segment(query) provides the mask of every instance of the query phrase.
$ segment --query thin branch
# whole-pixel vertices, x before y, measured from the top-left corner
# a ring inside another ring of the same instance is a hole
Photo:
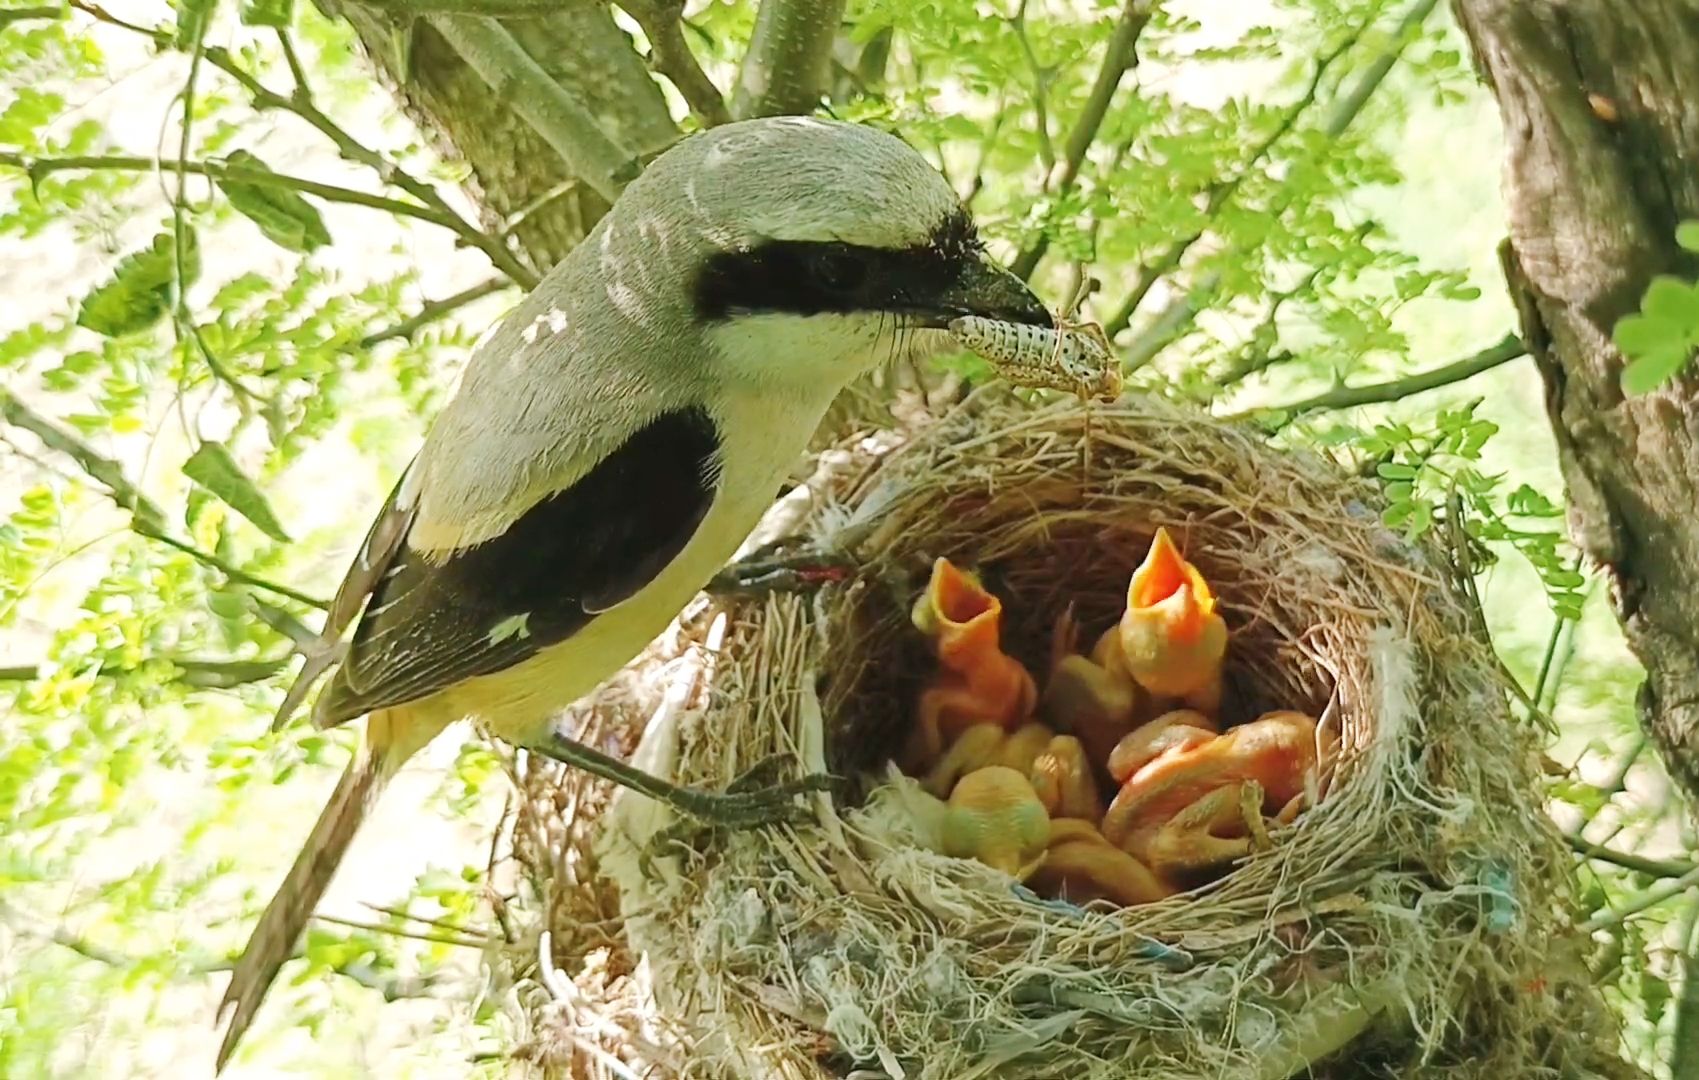
[[[420,220],[452,229],[453,225],[434,210],[419,205],[257,168],[214,161],[188,161],[182,166],[185,173],[260,185],[286,188],[333,201],[358,205]],[[176,163],[136,155],[76,155],[53,157],[29,157],[14,152],[0,151],[0,165],[21,169],[34,181],[45,175],[64,170],[107,170],[156,173],[176,168]]]
[[[1584,857],[1662,879],[1678,879],[1695,871],[1695,864],[1684,860],[1665,860],[1650,858],[1611,848],[1592,842],[1577,834],[1565,834],[1565,841],[1571,849]]]
[[[1105,55],[1083,109],[1067,139],[1062,170],[1055,183],[1055,195],[1064,196],[1072,190],[1086,156],[1095,140],[1123,78],[1137,61],[1137,42],[1154,13],[1155,0],[1128,0],[1106,48]],[[1018,254],[1010,269],[1022,278],[1029,278],[1050,244],[1049,232],[1041,232],[1030,246]]]
[[[1677,1003],[1672,1035],[1672,1050],[1670,1064],[1672,1077],[1699,1075],[1699,933],[1695,933],[1695,926],[1699,924],[1699,907],[1690,907],[1684,929],[1686,930],[1681,967],[1682,987]]]
[[[164,511],[126,478],[119,463],[97,451],[75,435],[33,410],[10,392],[0,388],[0,418],[34,435],[46,446],[69,457],[86,473],[102,485],[116,504],[131,513],[131,529],[139,535],[171,547],[224,574],[232,580],[279,595],[322,610],[328,609],[328,602],[248,572],[211,553],[203,551],[166,532]]]
[[[1045,171],[1047,185],[1049,174],[1055,169],[1056,157],[1050,127],[1049,91],[1053,70],[1040,63],[1026,31],[1026,13],[1029,0],[1019,0],[1015,14],[1005,20],[1014,34],[1021,48],[1033,77],[1032,97],[1040,161]]]
[[[456,52],[479,75],[497,97],[509,103],[515,112],[558,153],[568,168],[611,204],[626,184],[638,174],[640,166],[634,153],[612,141],[583,103],[551,77],[499,22],[483,16],[457,15],[431,15],[430,22]]]
[[[0,32],[11,24],[31,20],[57,20],[63,18],[63,9],[57,6],[29,7],[0,9]]]
[[[265,680],[288,666],[290,658],[270,660],[211,660],[183,657],[158,657],[180,669],[175,681],[197,689],[228,689]],[[47,663],[32,665],[0,665],[0,683],[33,681],[40,677]]]
[[[828,79],[832,44],[842,22],[847,0],[761,0],[749,46],[742,61],[732,103],[732,113],[738,119],[812,112],[824,93]]]
[[[703,70],[683,35],[684,0],[626,0],[620,5],[637,23],[650,44],[650,68],[669,80],[678,90],[697,119],[705,126],[713,126],[731,121],[731,113],[722,94]]]
[[[1283,412],[1296,417],[1312,411],[1341,409],[1370,404],[1391,402],[1462,381],[1526,355],[1526,347],[1513,332],[1497,343],[1471,356],[1436,369],[1389,381],[1357,387],[1341,386],[1305,400],[1254,411]]]
[[[468,934],[453,934],[411,930],[406,928],[351,919],[320,913],[313,916],[316,920],[363,931],[435,943],[475,949],[484,949],[495,939],[474,937]]]
[[[1322,131],[1335,140],[1349,128],[1401,56],[1413,34],[1435,7],[1438,0],[1417,0],[1401,20],[1389,45],[1369,65],[1352,89],[1339,99],[1323,121]],[[1124,369],[1137,370],[1190,327],[1198,312],[1198,304],[1214,291],[1220,280],[1220,273],[1211,273],[1201,282],[1167,305],[1152,321],[1149,327],[1125,352]],[[1105,324],[1105,331],[1111,338],[1127,328],[1138,303],[1123,304]],[[1155,279],[1146,284],[1142,274],[1134,289],[1134,295],[1140,301]],[[1276,216],[1284,212],[1290,201],[1289,195],[1273,209]]]
[[[539,275],[521,263],[506,246],[458,214],[434,186],[419,180],[376,151],[366,147],[317,108],[305,79],[305,72],[286,32],[278,31],[285,59],[297,83],[293,94],[285,96],[264,85],[223,47],[207,47],[204,59],[243,86],[256,109],[275,109],[293,113],[328,138],[344,158],[373,169],[385,184],[391,184],[417,199],[437,216],[420,218],[456,233],[462,243],[484,253],[497,268],[527,290],[535,285]],[[173,48],[175,40],[170,32],[130,23],[85,0],[69,0],[70,7],[109,25],[152,39],[158,47]]]
[[[409,338],[421,328],[446,316],[456,310],[478,300],[509,288],[513,283],[505,278],[492,278],[451,295],[440,299],[425,302],[417,313],[388,327],[363,337],[358,343],[359,348],[368,349],[381,342],[395,338]]]
[[[1686,891],[1699,883],[1699,866],[1695,866],[1686,873],[1672,880],[1667,880],[1627,900],[1621,907],[1608,912],[1602,912],[1580,924],[1577,928],[1580,933],[1590,933],[1620,924],[1637,915]]]
[[[1268,308],[1258,326],[1248,335],[1253,349],[1258,342],[1271,343],[1277,338],[1277,322],[1280,310],[1288,302],[1311,291],[1322,272],[1329,267],[1325,262],[1313,266],[1292,288],[1272,293]],[[1290,351],[1265,348],[1260,354],[1248,351],[1228,366],[1217,381],[1217,392],[1223,390],[1294,357]],[[1361,243],[1374,228],[1374,222],[1365,222],[1352,232],[1346,243]]]

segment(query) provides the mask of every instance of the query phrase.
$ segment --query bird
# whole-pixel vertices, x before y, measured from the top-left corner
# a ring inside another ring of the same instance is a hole
[[[974,724],[991,723],[1010,731],[1033,714],[1037,699],[1037,687],[1025,666],[1001,650],[1002,603],[975,575],[958,567],[947,558],[938,557],[926,588],[911,607],[911,622],[931,640],[940,668],[922,689],[916,708],[916,724],[908,757],[919,762],[935,762],[944,749]]]
[[[1071,603],[1053,624],[1049,673],[1040,699],[1039,712],[1060,730],[1079,737],[1091,761],[1104,762],[1118,743],[1133,731],[1138,717],[1149,699],[1122,662],[1118,635],[1106,632],[1099,640],[1090,657],[1076,653],[1079,629]]]
[[[1087,821],[1065,817],[1052,819],[1045,856],[1025,883],[1040,894],[1061,898],[1077,904],[1105,898],[1123,907],[1159,901],[1177,891],[1133,856],[1113,846]]]
[[[1197,568],[1180,554],[1165,527],[1158,528],[1144,562],[1131,574],[1126,595],[1126,609],[1117,624],[1108,631],[1119,644],[1122,661],[1135,680],[1158,701],[1175,702],[1213,716],[1219,707],[1222,694],[1222,671],[1228,636],[1225,622],[1217,612],[1215,595]]]
[[[556,729],[557,715],[640,652],[734,554],[773,499],[836,395],[856,378],[889,361],[950,349],[949,322],[964,315],[1049,327],[1054,319],[1030,288],[991,258],[954,190],[921,155],[893,134],[834,120],[786,116],[729,123],[684,138],[657,156],[589,233],[473,352],[456,393],[440,412],[361,544],[275,723],[282,724],[321,676],[335,670],[311,717],[321,729],[366,716],[362,743],[240,956],[217,1014],[228,1022],[216,1061],[221,1072],[299,936],[368,809],[400,766],[454,722],[471,718],[500,739],[586,770],[709,821],[744,825],[774,819],[819,777],[739,794],[685,790],[572,740]]]
[[[1042,860],[1050,835],[1050,817],[1024,773],[1006,766],[992,765],[973,771],[959,780],[947,801],[941,832],[944,855],[973,859],[1024,881]]]
[[[1102,820],[1102,833],[1110,842],[1140,858],[1160,875],[1206,869],[1243,855],[1265,842],[1264,813],[1274,813],[1283,824],[1295,817],[1307,793],[1314,788],[1317,761],[1315,721],[1301,712],[1285,710],[1270,712],[1217,736],[1202,735],[1194,744],[1175,746],[1150,759],[1127,779]],[[1199,731],[1185,724],[1182,712],[1166,731],[1184,733]]]
[[[1055,733],[1040,723],[1026,723],[1011,732],[994,723],[979,723],[970,727],[955,739],[944,753],[922,778],[922,788],[940,798],[947,798],[957,781],[966,774],[989,765],[1005,765],[1030,776],[1034,761],[1052,742]]]
[[[1096,821],[1103,811],[1091,763],[1080,739],[1070,735],[1057,735],[1033,758],[1028,768],[1028,775],[1041,801],[1052,816]]]
[[[1184,751],[1214,739],[1219,732],[1215,721],[1194,710],[1181,709],[1165,713],[1141,725],[1118,742],[1107,758],[1107,771],[1117,783],[1125,784],[1147,765],[1165,755]]]

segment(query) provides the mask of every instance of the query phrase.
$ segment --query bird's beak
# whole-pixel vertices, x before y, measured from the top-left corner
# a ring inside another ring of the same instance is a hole
[[[936,320],[939,328],[946,326],[950,320],[963,316],[979,316],[1007,322],[1047,326],[1055,325],[1052,314],[1020,278],[982,255],[970,262],[953,282],[922,304],[925,316]]]

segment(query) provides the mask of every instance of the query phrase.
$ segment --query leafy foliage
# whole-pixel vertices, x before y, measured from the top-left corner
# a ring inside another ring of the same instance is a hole
[[[1622,318],[1613,330],[1613,341],[1628,362],[1621,375],[1622,389],[1630,395],[1647,393],[1660,387],[1685,368],[1699,344],[1699,284],[1668,275],[1659,275],[1650,283],[1641,301],[1639,313]],[[1678,246],[1690,252],[1699,252],[1699,222],[1685,222],[1676,231]]]

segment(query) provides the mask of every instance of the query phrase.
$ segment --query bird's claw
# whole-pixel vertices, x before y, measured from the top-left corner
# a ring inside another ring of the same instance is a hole
[[[843,778],[829,774],[813,774],[782,782],[774,782],[793,758],[785,753],[766,757],[733,779],[721,793],[682,789],[670,802],[687,817],[656,832],[639,856],[639,870],[646,876],[652,876],[653,860],[675,850],[692,848],[702,833],[726,829],[744,829],[775,825],[804,823],[813,819],[813,809],[795,802],[796,795],[835,791],[843,784]]]
[[[809,546],[790,554],[771,554],[768,549],[763,549],[724,568],[709,581],[705,591],[718,596],[760,597],[775,592],[811,592],[828,585],[844,582],[853,576],[859,564],[846,553]]]

